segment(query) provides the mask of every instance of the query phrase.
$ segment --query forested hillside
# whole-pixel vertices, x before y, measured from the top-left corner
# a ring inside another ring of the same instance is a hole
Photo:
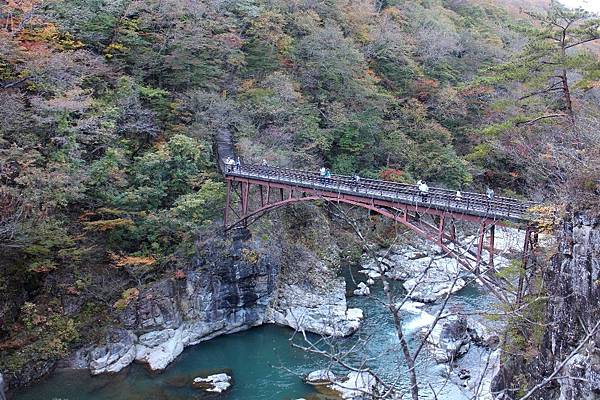
[[[324,164],[335,172],[411,183],[420,179],[453,189],[481,190],[490,185],[499,193],[562,203],[566,195],[590,207],[598,205],[600,146],[600,63],[597,49],[598,21],[555,5],[548,17],[546,2],[463,0],[341,0],[319,1],[258,0],[218,1],[154,0],[10,0],[0,5],[0,355],[0,370],[16,371],[29,361],[62,358],[73,345],[89,339],[134,292],[129,289],[178,272],[189,261],[197,231],[218,229],[225,193],[212,150],[214,134],[220,130],[232,131],[241,160],[316,170]],[[77,295],[82,305],[79,314],[68,314],[60,298]]]

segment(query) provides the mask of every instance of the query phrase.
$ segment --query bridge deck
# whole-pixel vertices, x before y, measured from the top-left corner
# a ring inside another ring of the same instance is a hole
[[[533,215],[527,210],[536,203],[520,201],[516,199],[496,196],[491,202],[485,195],[471,192],[461,192],[463,198],[457,198],[455,191],[439,188],[431,187],[425,197],[415,185],[361,178],[357,184],[351,176],[333,175],[328,178],[322,177],[319,173],[292,169],[254,165],[243,165],[238,169],[234,169],[225,172],[226,177],[233,180],[245,179],[282,184],[292,187],[303,188],[334,194],[350,194],[354,196],[384,200],[401,205],[408,205],[467,215],[482,217],[500,221],[510,221],[520,223],[527,222],[533,219]]]

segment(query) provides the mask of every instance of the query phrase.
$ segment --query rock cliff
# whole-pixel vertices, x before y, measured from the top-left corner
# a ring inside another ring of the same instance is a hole
[[[543,315],[544,329],[538,347],[531,350],[535,356],[521,355],[512,355],[505,358],[500,372],[495,379],[493,390],[510,398],[518,398],[547,377],[551,375],[572,352],[600,319],[600,218],[580,213],[573,213],[563,220],[557,230],[558,250],[551,258],[549,266],[545,267],[541,258],[538,260],[548,301]],[[532,395],[532,399],[588,400],[600,398],[600,333],[597,333],[571,358],[553,380]]]
[[[346,309],[345,280],[336,277],[336,273],[309,249],[296,243],[285,244],[280,240],[256,239],[248,234],[243,238],[239,237],[232,240],[215,237],[198,243],[198,253],[191,266],[176,277],[167,277],[141,289],[138,296],[119,313],[120,324],[107,333],[105,342],[100,345],[81,349],[70,359],[69,366],[89,369],[94,374],[117,372],[135,360],[145,363],[153,370],[163,369],[179,355],[185,347],[224,334],[233,333],[266,323],[275,323],[326,335],[345,336],[358,329],[361,314]]]

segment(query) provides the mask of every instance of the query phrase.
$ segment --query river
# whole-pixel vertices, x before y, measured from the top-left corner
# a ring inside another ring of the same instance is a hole
[[[303,398],[310,399],[326,399],[316,394],[312,387],[303,383],[301,376],[314,370],[328,366],[328,362],[319,356],[291,346],[290,341],[292,330],[281,326],[266,325],[243,332],[219,337],[188,348],[165,370],[160,373],[150,372],[144,366],[135,364],[118,374],[92,377],[87,371],[67,370],[56,370],[48,379],[14,393],[12,398],[22,400],[175,400],[208,398],[189,385],[194,377],[227,370],[234,378],[233,387],[224,398],[231,400],[278,400]],[[364,361],[381,375],[391,379],[399,378],[399,387],[405,387],[408,383],[405,366],[398,348],[398,342],[391,317],[382,305],[375,300],[384,298],[378,281],[372,288],[372,297],[352,297],[348,299],[349,306],[364,309],[365,321],[358,333],[348,338],[336,340],[335,346],[344,349],[354,346],[359,350],[347,357],[358,363]],[[438,390],[443,386],[440,398],[453,399],[464,398],[454,385],[444,385],[442,374],[444,366],[436,364],[425,349],[420,357],[417,367],[423,394],[430,393],[429,384]],[[491,298],[476,286],[468,286],[453,296],[449,304],[450,309],[467,311],[479,310],[492,302]],[[426,321],[420,316],[406,314],[404,318],[406,333],[410,336],[413,348],[418,344],[417,333]],[[353,285],[346,270],[349,289]],[[297,338],[296,343],[303,344],[301,338]],[[428,312],[436,312],[434,305]]]

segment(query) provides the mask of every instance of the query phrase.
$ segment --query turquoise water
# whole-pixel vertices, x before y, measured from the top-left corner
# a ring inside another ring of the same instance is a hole
[[[59,399],[64,400],[142,400],[148,399],[171,400],[203,398],[201,393],[189,385],[195,377],[226,370],[233,376],[234,382],[227,399],[288,399],[297,398],[312,392],[312,388],[301,381],[300,375],[318,367],[316,361],[308,354],[289,345],[291,330],[274,326],[264,326],[240,333],[224,336],[187,348],[180,357],[161,373],[154,373],[147,370],[141,365],[134,364],[120,374],[91,377],[87,371],[58,370],[49,379],[17,394],[15,398],[19,400]]]
[[[303,383],[301,376],[319,368],[336,367],[319,356],[290,346],[290,338],[293,333],[289,328],[270,325],[256,328],[240,333],[219,337],[188,348],[162,373],[154,373],[147,370],[141,365],[135,364],[118,374],[92,377],[85,371],[57,370],[46,380],[12,395],[15,400],[154,400],[211,399],[189,385],[194,377],[227,370],[233,377],[234,381],[232,388],[225,398],[232,400],[253,399],[261,400],[274,399],[318,398],[312,387]],[[333,351],[343,351],[352,347],[356,350],[344,356],[344,361],[358,365],[368,365],[389,380],[397,380],[399,389],[406,389],[407,381],[406,367],[401,355],[392,319],[387,311],[376,299],[382,299],[383,295],[379,284],[372,287],[372,298],[352,297],[348,299],[349,307],[361,307],[365,313],[364,325],[355,335],[322,345]],[[428,384],[438,387],[442,386],[444,379],[441,375],[442,366],[437,365],[424,349],[417,366],[423,394],[428,394]],[[468,287],[452,298],[450,306],[453,310],[472,311],[490,301],[488,297],[476,287]],[[410,339],[417,336],[419,317],[407,314],[404,319]],[[445,398],[461,398],[454,387],[444,387]],[[419,340],[410,340],[413,349],[419,344]],[[351,290],[353,284],[347,278]],[[435,307],[427,312],[435,312]]]

